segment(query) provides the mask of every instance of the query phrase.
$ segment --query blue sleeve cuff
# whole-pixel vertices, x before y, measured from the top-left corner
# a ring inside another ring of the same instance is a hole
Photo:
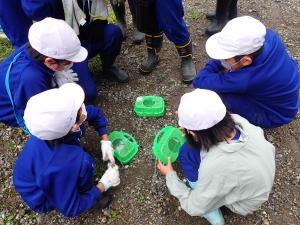
[[[108,131],[106,127],[100,127],[98,130],[98,132],[100,135],[101,136],[109,133],[108,132]]]
[[[96,199],[98,199],[102,198],[103,194],[95,185],[93,188],[92,186],[92,190],[91,188],[90,193],[94,196],[95,196]]]

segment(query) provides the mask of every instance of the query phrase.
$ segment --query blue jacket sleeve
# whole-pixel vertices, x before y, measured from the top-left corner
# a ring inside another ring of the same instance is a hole
[[[108,133],[107,128],[107,120],[102,112],[95,106],[91,105],[87,105],[86,107],[87,115],[87,120],[89,124],[90,125],[94,127],[97,132],[98,130],[99,135],[101,136]]]
[[[244,93],[246,90],[248,82],[248,76],[242,76],[244,75],[240,70],[229,72],[222,72],[222,68],[221,63],[217,60],[209,60],[205,67],[200,71],[195,79],[194,78],[193,84],[194,88],[199,88],[206,89],[214,91],[218,93],[229,93],[233,92],[238,93]]]

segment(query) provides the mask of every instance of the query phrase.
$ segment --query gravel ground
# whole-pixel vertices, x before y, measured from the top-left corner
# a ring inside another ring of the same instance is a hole
[[[127,84],[117,84],[99,78],[99,59],[92,60],[91,67],[97,80],[99,97],[97,103],[110,121],[110,131],[117,130],[125,131],[133,135],[139,143],[139,152],[131,163],[125,166],[120,165],[121,185],[113,190],[114,200],[109,209],[103,211],[87,213],[75,218],[69,219],[65,218],[55,211],[44,215],[38,215],[29,209],[14,190],[12,183],[12,170],[16,159],[26,139],[20,130],[8,128],[0,124],[0,224],[100,224],[127,225],[153,224],[157,225],[168,224],[209,224],[206,220],[196,217],[191,217],[182,210],[177,200],[168,193],[164,179],[155,169],[155,160],[152,154],[152,140],[159,129],[166,125],[177,125],[176,109],[181,95],[192,88],[188,85],[182,84],[180,79],[179,60],[174,47],[166,38],[161,53],[161,61],[157,69],[149,76],[142,76],[138,73],[137,66],[144,56],[145,47],[132,45],[130,37],[124,42],[118,63],[130,73],[131,81]],[[276,174],[274,187],[269,199],[256,213],[243,218],[225,209],[224,214],[226,224],[237,225],[255,225],[282,224],[293,225],[300,224],[299,200],[300,196],[300,152],[300,115],[298,114],[296,120],[292,123],[277,129],[266,130],[266,138],[276,146]],[[251,0],[253,1],[239,1],[239,14],[253,16],[261,20],[265,25],[278,31],[292,56],[300,63],[300,9],[299,0]],[[207,1],[184,0],[185,12],[192,36],[194,48],[194,58],[198,71],[204,65],[208,58],[205,52],[204,45],[207,37],[203,34],[209,22],[205,18],[205,13],[214,9],[214,1]],[[154,119],[137,118],[133,112],[133,102],[139,95],[159,95],[164,97],[166,104],[166,112],[163,117]],[[83,144],[96,159],[97,169],[97,175],[101,176],[104,166],[101,159],[97,134],[89,128],[87,137],[83,140]]]

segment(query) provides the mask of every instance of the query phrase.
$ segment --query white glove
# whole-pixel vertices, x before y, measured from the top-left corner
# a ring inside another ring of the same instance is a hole
[[[60,87],[64,84],[67,83],[74,83],[78,81],[79,81],[78,74],[76,73],[71,69],[70,69],[66,71],[58,71],[54,73],[54,79],[59,88]]]
[[[103,161],[105,161],[109,160],[112,164],[113,165],[115,165],[114,152],[111,141],[106,141],[102,140],[101,143],[102,157]]]
[[[107,169],[102,177],[99,182],[102,183],[105,188],[105,192],[106,191],[111,187],[114,187],[119,185],[120,184],[119,169],[117,165],[111,166],[113,165],[109,163],[108,165],[108,169]]]

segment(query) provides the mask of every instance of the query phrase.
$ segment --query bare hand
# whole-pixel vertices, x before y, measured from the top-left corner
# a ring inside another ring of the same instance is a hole
[[[162,174],[166,176],[169,172],[174,171],[173,166],[172,168],[171,157],[168,157],[168,163],[169,164],[165,165],[160,161],[158,161],[157,168],[160,170]]]

